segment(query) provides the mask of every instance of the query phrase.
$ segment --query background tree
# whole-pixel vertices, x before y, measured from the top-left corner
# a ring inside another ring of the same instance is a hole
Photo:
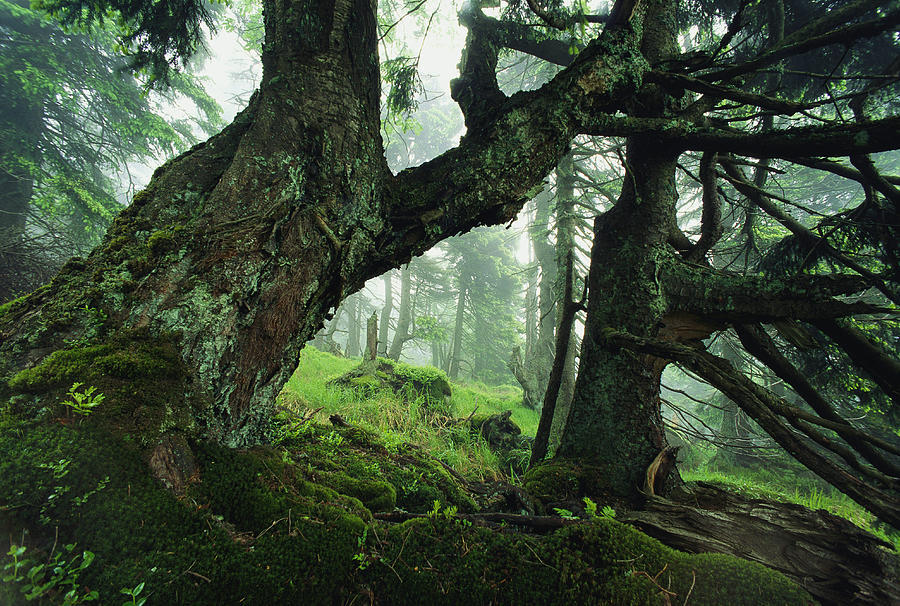
[[[115,173],[125,173],[128,162],[169,156],[195,141],[196,134],[213,132],[221,126],[221,110],[190,75],[176,74],[166,97],[145,94],[139,81],[123,70],[126,62],[113,51],[115,39],[109,29],[97,28],[90,34],[64,31],[58,23],[23,2],[0,1],[0,166],[0,302],[29,291],[48,280],[71,254],[85,254],[99,242],[105,229],[122,206],[116,198]],[[192,103],[198,110],[194,117],[165,121],[160,115],[160,104],[168,100]]]

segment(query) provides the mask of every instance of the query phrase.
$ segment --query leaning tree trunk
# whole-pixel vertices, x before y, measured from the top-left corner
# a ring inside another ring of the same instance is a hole
[[[150,184],[116,220],[103,243],[85,262],[70,263],[48,290],[29,299],[29,309],[62,312],[73,303],[103,310],[107,317],[100,333],[130,327],[176,335],[182,357],[191,371],[193,390],[212,404],[206,422],[208,432],[228,444],[246,444],[263,438],[256,404],[272,401],[293,370],[301,346],[318,329],[327,310],[361,285],[370,267],[352,261],[372,248],[372,234],[383,228],[384,182],[390,176],[384,161],[379,130],[377,35],[373,9],[365,0],[337,0],[314,11],[267,0],[264,7],[266,32],[262,85],[247,107],[223,132],[159,168]],[[61,348],[64,339],[89,339],[99,330],[88,317],[78,317],[53,331],[26,315],[20,328],[4,327],[5,371],[26,365],[45,347]]]
[[[564,297],[569,285],[565,282],[575,280],[574,265],[571,272],[563,271],[570,262],[574,264],[575,254],[574,234],[575,228],[575,201],[574,194],[575,168],[573,154],[568,154],[562,159],[557,168],[556,241],[556,283],[554,287],[557,309],[562,310],[571,302]],[[575,362],[576,340],[569,337],[565,339],[568,344],[550,431],[550,442],[552,449],[558,444],[570,411],[576,375]],[[557,315],[556,330],[559,343],[559,330],[564,330],[564,313],[560,311]],[[574,330],[574,322],[565,324],[570,332]]]
[[[375,3],[366,0],[264,1],[263,83],[248,105],[224,131],[157,169],[149,185],[112,224],[102,244],[85,259],[71,260],[50,284],[0,311],[0,397],[33,414],[58,401],[60,391],[90,372],[113,369],[122,374],[155,365],[138,355],[144,345],[126,343],[128,334],[167,343],[178,363],[181,384],[158,410],[141,412],[143,394],[133,391],[129,401],[135,417],[156,419],[159,432],[189,430],[235,447],[265,440],[277,393],[295,368],[300,348],[320,327],[329,310],[371,278],[408,261],[450,235],[482,225],[509,222],[559,160],[575,133],[591,128],[593,116],[613,113],[639,88],[649,67],[637,49],[634,27],[610,27],[547,86],[507,98],[500,92],[493,69],[499,50],[473,28],[453,91],[470,129],[458,147],[422,165],[392,176],[386,165],[379,130],[379,75]],[[182,417],[170,409],[182,400],[193,403]],[[125,423],[126,409],[117,406],[120,422]]]

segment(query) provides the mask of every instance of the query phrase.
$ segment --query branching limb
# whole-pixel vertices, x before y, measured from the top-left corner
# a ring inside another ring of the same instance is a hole
[[[880,347],[873,343],[858,330],[846,323],[831,319],[822,319],[811,322],[841,347],[855,364],[868,373],[893,401],[895,405],[900,406],[900,363]]]
[[[817,158],[797,157],[789,159],[794,163],[830,173],[865,184],[867,180],[862,173],[838,162],[830,160]],[[882,176],[882,178],[892,185],[900,185],[900,176]]]
[[[700,262],[723,235],[723,227],[721,223],[721,201],[716,187],[717,181],[715,167],[718,155],[714,152],[704,152],[700,160],[699,175],[702,186],[702,201],[701,234],[699,239],[686,256],[687,261]]]
[[[803,35],[803,32],[795,32],[774,49],[740,65],[715,71],[701,76],[704,81],[711,82],[728,81],[738,76],[756,71],[789,57],[834,44],[851,44],[861,39],[872,37],[894,30],[900,22],[900,11],[895,10],[880,18],[873,19],[816,35]],[[863,0],[855,5],[873,5],[872,0]]]
[[[827,254],[842,264],[863,276],[869,285],[877,289],[889,299],[895,303],[900,304],[900,296],[878,276],[863,266],[829,244],[826,239],[820,236],[780,209],[769,199],[770,195],[746,180],[738,167],[728,161],[720,162],[726,173],[726,177],[736,189],[767,214],[779,222],[796,236],[821,248]]]
[[[661,277],[671,309],[715,320],[737,322],[759,321],[768,322],[781,319],[813,319],[841,317],[857,314],[883,313],[890,310],[864,302],[843,302],[833,297],[861,292],[869,287],[867,280],[859,276],[837,275],[800,275],[787,280],[775,280],[759,276],[743,276],[739,278],[712,268],[687,263],[673,258],[663,266]]]
[[[500,90],[496,77],[499,48],[481,27],[475,27],[482,9],[470,4],[460,14],[460,22],[468,27],[467,37],[460,64],[460,76],[452,80],[450,84],[451,96],[458,104],[464,116],[467,129],[471,130],[483,126],[490,118],[506,97]]]
[[[653,70],[645,76],[648,81],[672,87],[678,87],[711,96],[715,99],[726,99],[780,113],[789,115],[802,112],[815,107],[816,104],[804,104],[746,92],[734,87],[714,84],[684,75]]]
[[[735,330],[746,350],[773,371],[780,378],[792,387],[810,406],[821,418],[850,426],[807,380],[803,374],[785,357],[780,353],[772,340],[761,327],[752,325],[735,325]],[[852,432],[836,430],[854,449],[879,470],[896,478],[900,478],[900,466],[890,461],[870,445],[867,436],[863,438]],[[899,448],[894,454],[900,454]]]
[[[783,423],[778,415],[792,408],[780,399],[736,370],[728,361],[708,353],[700,348],[652,339],[647,339],[611,329],[603,331],[603,338],[607,346],[617,346],[675,361],[696,373],[727,396],[751,417],[777,442],[797,460],[886,522],[900,528],[900,500],[896,495],[882,491],[864,482],[819,453]]]

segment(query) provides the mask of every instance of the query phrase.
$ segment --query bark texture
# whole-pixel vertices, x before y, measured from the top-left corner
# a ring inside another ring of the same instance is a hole
[[[761,563],[788,576],[824,604],[842,605],[847,604],[892,605],[900,602],[900,561],[887,544],[843,519],[822,510],[815,511],[796,505],[747,499],[700,482],[689,491],[672,495],[671,499],[655,497],[648,501],[643,510],[625,513],[620,519],[670,546],[691,553],[713,552],[729,554]]]

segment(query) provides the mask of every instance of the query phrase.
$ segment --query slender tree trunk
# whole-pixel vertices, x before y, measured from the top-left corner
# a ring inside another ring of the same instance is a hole
[[[449,377],[454,380],[458,378],[461,358],[462,339],[463,335],[466,302],[470,277],[462,272],[459,277],[459,290],[453,340],[450,353],[447,372]]]
[[[362,315],[361,306],[359,295],[353,295],[346,300],[348,316],[347,340],[345,350],[345,357],[354,358],[360,356],[360,341],[361,319]]]
[[[378,339],[378,356],[386,356],[389,331],[389,325],[393,302],[392,277],[393,272],[389,271],[383,276],[384,284],[384,305],[381,315],[381,320]]]
[[[575,204],[574,193],[575,169],[573,156],[569,154],[561,159],[556,172],[557,187],[556,218],[556,244],[555,251],[557,271],[557,279],[554,288],[557,297],[556,308],[561,309],[570,302],[566,300],[565,294],[574,284],[567,285],[566,279],[575,280],[574,265],[572,273],[562,270],[575,260],[574,223]],[[550,432],[549,443],[551,451],[558,445],[571,407],[576,377],[575,364],[576,342],[570,335],[564,341],[567,346]],[[559,312],[556,343],[562,342],[557,333],[565,325],[569,331],[574,330],[574,321],[564,322],[563,314]]]
[[[538,311],[536,336],[533,347],[533,354],[525,363],[532,388],[542,399],[555,355],[555,334],[557,319],[557,300],[558,296],[555,292],[559,271],[554,247],[550,240],[550,220],[554,198],[551,194],[542,194],[536,198],[536,213],[534,222],[530,229],[532,245],[539,270],[539,277],[537,289]]]
[[[408,264],[401,270],[401,296],[400,300],[398,322],[393,341],[389,352],[388,357],[394,360],[399,360],[404,345],[411,338],[410,329],[412,318],[411,285],[411,276]]]

